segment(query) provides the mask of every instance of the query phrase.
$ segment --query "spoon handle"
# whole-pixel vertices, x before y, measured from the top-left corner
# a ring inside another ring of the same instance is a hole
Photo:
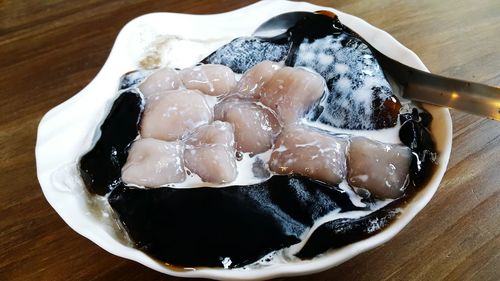
[[[372,48],[381,66],[398,82],[403,86],[403,96],[412,100],[447,107],[482,116],[495,120],[500,120],[500,88],[472,82],[445,77],[422,71],[408,66],[390,58],[380,52],[374,48]]]

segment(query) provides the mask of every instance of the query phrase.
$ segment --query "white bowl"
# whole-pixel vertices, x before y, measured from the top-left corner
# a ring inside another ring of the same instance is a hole
[[[76,95],[48,112],[39,124],[36,151],[37,175],[45,197],[67,224],[77,232],[111,253],[135,261],[160,272],[176,276],[239,280],[250,280],[306,274],[325,270],[341,263],[363,252],[378,246],[394,237],[431,200],[445,172],[450,155],[452,134],[450,115],[448,109],[431,106],[424,106],[434,117],[431,128],[439,154],[439,166],[426,187],[413,198],[396,221],[379,233],[371,237],[332,251],[315,259],[248,270],[202,269],[182,272],[169,269],[140,251],[128,246],[115,236],[110,226],[102,222],[89,207],[87,194],[76,168],[78,158],[92,147],[95,131],[106,115],[112,102],[116,97],[119,77],[124,73],[138,68],[139,62],[144,56],[163,52],[167,53],[163,64],[183,67],[194,63],[230,39],[251,34],[259,24],[281,12],[330,10],[339,16],[341,22],[357,32],[375,47],[391,57],[421,70],[428,71],[419,58],[387,33],[358,18],[330,8],[303,3],[280,1],[263,1],[232,12],[212,15],[195,15],[164,13],[147,14],[131,21],[120,32],[105,64],[93,81]],[[176,36],[193,39],[192,43],[185,45],[171,40],[171,48],[164,43]],[[161,49],[150,49],[155,45]]]

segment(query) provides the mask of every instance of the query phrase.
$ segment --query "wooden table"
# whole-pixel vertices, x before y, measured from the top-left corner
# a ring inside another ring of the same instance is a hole
[[[189,13],[212,13],[229,11],[246,5],[254,1],[108,1],[104,0],[72,1],[55,0],[49,1],[5,0],[0,3],[0,185],[0,280],[177,280],[149,269],[137,263],[113,256],[69,228],[48,204],[42,193],[36,177],[34,149],[38,124],[43,114],[79,91],[95,76],[107,57],[116,35],[127,21],[142,14],[158,11]],[[297,280],[500,280],[500,123],[458,112],[452,110],[453,126],[453,149],[448,170],[437,194],[426,208],[397,236],[385,245],[363,254],[333,269],[310,276],[291,278]],[[500,86],[500,1],[453,0],[399,1],[347,1],[313,1],[360,17],[390,33],[405,45],[417,53],[432,72]]]

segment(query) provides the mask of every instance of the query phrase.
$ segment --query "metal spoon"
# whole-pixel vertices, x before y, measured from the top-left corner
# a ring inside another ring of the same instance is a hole
[[[397,82],[403,86],[403,97],[412,100],[447,107],[482,116],[495,120],[500,120],[500,88],[478,83],[450,78],[422,71],[406,65],[395,60],[387,56],[379,51],[363,39],[365,43],[369,46],[383,69],[388,74]],[[321,11],[316,13],[304,12],[291,12],[282,14],[274,17],[261,24],[255,31],[253,35],[259,37],[268,38],[284,34],[291,27],[306,17],[314,16],[321,16],[334,17],[333,13],[325,11]]]

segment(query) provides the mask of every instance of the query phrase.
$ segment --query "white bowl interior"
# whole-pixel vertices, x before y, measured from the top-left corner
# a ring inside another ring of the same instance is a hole
[[[337,14],[342,22],[351,28],[384,53],[411,66],[427,71],[426,67],[414,53],[402,45],[387,33],[374,27],[358,18],[327,7],[323,7],[301,2],[273,1],[263,1],[232,12],[212,15],[195,15],[164,13],[147,14],[131,21],[120,32],[105,64],[93,81],[76,95],[49,111],[43,118],[39,125],[36,149],[36,158],[38,178],[44,194],[51,205],[69,226],[110,253],[141,263],[157,271],[176,276],[239,280],[251,280],[304,274],[325,270],[390,240],[428,203],[436,191],[446,169],[451,149],[451,119],[448,109],[431,106],[424,106],[434,117],[431,129],[437,145],[439,166],[428,185],[413,198],[396,221],[379,233],[369,238],[329,252],[313,260],[249,270],[202,269],[182,272],[172,270],[157,262],[142,252],[123,244],[114,236],[110,226],[104,224],[88,209],[86,190],[77,172],[76,165],[79,157],[91,148],[94,142],[95,129],[104,118],[117,94],[116,90],[120,76],[124,73],[138,68],[138,63],[152,41],[159,35],[171,35],[211,42],[211,45],[196,56],[185,51],[176,49],[173,63],[183,67],[197,62],[199,58],[210,53],[217,47],[233,38],[250,35],[259,24],[278,14],[291,11],[306,11],[329,10]],[[193,48],[194,52],[200,52],[200,49]]]

